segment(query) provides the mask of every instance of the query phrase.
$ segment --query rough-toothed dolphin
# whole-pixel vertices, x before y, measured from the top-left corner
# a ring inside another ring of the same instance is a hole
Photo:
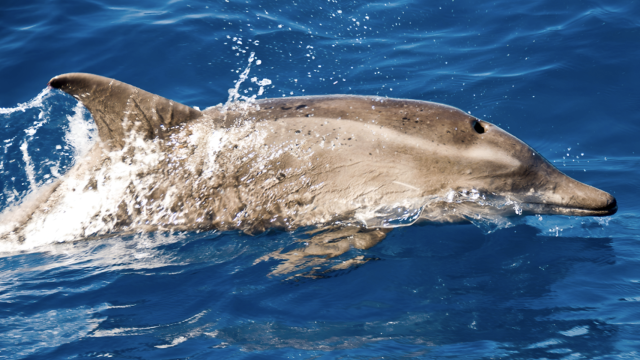
[[[270,228],[292,229],[319,224],[362,224],[370,228],[385,228],[421,221],[458,221],[496,214],[523,213],[604,216],[617,212],[616,200],[609,194],[564,175],[533,149],[497,126],[445,105],[423,101],[347,95],[296,97],[260,100],[243,108],[213,107],[200,111],[115,80],[91,74],[72,73],[54,77],[48,84],[75,97],[90,111],[97,126],[100,140],[45,197],[44,201],[33,206],[24,219],[15,223],[10,236],[24,239],[29,236],[57,236],[62,240],[113,233],[163,230],[238,229],[252,234]],[[59,224],[65,221],[75,224],[60,230]]]

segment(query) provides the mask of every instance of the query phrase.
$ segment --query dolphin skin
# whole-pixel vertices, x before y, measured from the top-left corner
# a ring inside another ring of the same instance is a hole
[[[75,222],[56,234],[63,240],[110,234],[147,231],[218,230],[239,230],[254,234],[273,228],[291,230],[302,227],[338,224],[362,225],[366,228],[388,228],[425,221],[442,222],[467,221],[475,217],[508,216],[519,214],[553,214],[587,216],[607,216],[617,212],[616,199],[609,194],[566,176],[528,145],[497,126],[450,106],[424,101],[348,95],[314,96],[268,99],[227,107],[220,105],[200,111],[115,80],[91,74],[71,73],[53,77],[48,85],[72,95],[90,111],[97,126],[100,141],[28,212],[25,219],[16,222],[11,233],[20,238],[39,229],[58,229],[61,221]]]

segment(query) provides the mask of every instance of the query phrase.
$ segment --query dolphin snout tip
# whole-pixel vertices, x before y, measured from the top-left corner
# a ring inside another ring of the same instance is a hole
[[[616,198],[614,197],[610,194],[606,193],[605,201],[605,205],[602,209],[608,212],[607,215],[612,215],[616,213],[618,209],[617,202]]]
[[[612,215],[616,213],[618,209],[617,202],[616,198],[610,194],[601,190],[597,190],[601,193],[597,197],[593,197],[589,205],[585,207],[585,210],[592,212],[592,216],[607,216]]]

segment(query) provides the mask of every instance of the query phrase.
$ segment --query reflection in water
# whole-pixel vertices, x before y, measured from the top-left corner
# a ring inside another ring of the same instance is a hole
[[[556,288],[569,278],[575,267],[591,267],[595,271],[614,259],[610,239],[545,238],[538,236],[539,231],[526,225],[489,235],[485,241],[478,241],[477,230],[467,226],[430,226],[397,230],[389,234],[387,239],[369,252],[382,260],[367,263],[363,268],[349,274],[349,283],[341,283],[338,277],[312,282],[305,282],[286,293],[294,293],[297,301],[293,299],[279,309],[288,313],[289,317],[299,319],[297,323],[283,322],[273,318],[254,323],[233,325],[219,329],[215,337],[229,344],[262,350],[277,347],[293,347],[310,350],[334,350],[361,346],[365,343],[394,342],[422,345],[427,352],[431,346],[467,343],[474,344],[493,339],[504,352],[519,356],[534,357],[553,349],[580,349],[583,355],[590,356],[584,349],[591,349],[591,355],[612,350],[590,345],[593,338],[609,338],[615,335],[615,326],[592,320],[592,315],[582,320],[574,315],[591,310],[595,304],[586,301],[583,307],[566,307],[564,301],[558,301]],[[305,294],[323,294],[323,289],[333,288],[331,298],[307,298]],[[387,286],[384,288],[371,288],[372,278]],[[268,300],[262,311],[273,312]],[[395,274],[411,274],[405,278],[397,278]],[[290,303],[306,304],[297,308]],[[370,284],[365,287],[358,286],[359,282]],[[527,347],[526,351],[513,351]]]
[[[36,301],[47,291],[53,296],[45,307],[22,314],[26,321],[62,304],[72,307],[87,303],[87,298],[109,299],[109,307],[89,301],[91,307],[102,306],[98,312],[80,323],[95,323],[87,338],[77,338],[78,343],[88,342],[92,338],[128,337],[135,344],[164,348],[196,343],[220,349],[271,350],[293,348],[311,351],[337,351],[367,346],[394,347],[404,344],[397,354],[447,352],[466,344],[460,351],[488,351],[497,355],[534,357],[574,349],[589,357],[614,350],[603,348],[617,332],[617,326],[594,320],[608,305],[618,303],[617,294],[591,299],[565,291],[564,282],[582,281],[574,275],[575,269],[594,274],[590,281],[597,285],[600,272],[616,262],[610,239],[602,238],[583,239],[539,236],[542,232],[530,226],[518,226],[481,237],[474,226],[418,226],[393,230],[383,242],[367,250],[353,249],[330,260],[336,263],[361,255],[378,259],[346,271],[338,270],[324,273],[314,279],[276,274],[283,264],[281,259],[267,259],[280,248],[289,249],[310,234],[270,232],[256,237],[228,234],[204,234],[173,237],[161,234],[54,245],[41,254],[33,253],[8,258],[2,277],[14,290],[4,297],[10,312],[22,306],[11,300],[20,295],[22,302]],[[45,283],[29,284],[43,276],[58,279],[53,288]],[[10,271],[17,261],[33,265],[17,273]],[[132,356],[137,352],[127,346],[115,350]],[[314,264],[297,264],[305,271],[314,271]],[[102,285],[89,288],[77,288],[84,283]],[[566,296],[570,296],[573,306],[568,308]],[[264,277],[271,269],[275,276]]]

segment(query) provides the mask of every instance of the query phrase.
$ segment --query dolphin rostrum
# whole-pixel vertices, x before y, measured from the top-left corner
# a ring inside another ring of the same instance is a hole
[[[313,96],[258,100],[244,106],[216,106],[201,111],[155,95],[116,80],[84,73],[71,73],[54,77],[48,84],[73,96],[89,110],[97,126],[100,141],[36,204],[4,236],[25,240],[30,236],[56,236],[64,240],[118,233],[169,230],[240,230],[253,234],[270,228],[293,229],[316,225],[359,225],[364,228],[381,229],[410,224],[419,221],[466,221],[479,217],[525,214],[554,214],[588,216],[607,216],[617,212],[616,199],[609,194],[566,176],[529,146],[497,126],[450,106],[424,101],[348,95]]]

